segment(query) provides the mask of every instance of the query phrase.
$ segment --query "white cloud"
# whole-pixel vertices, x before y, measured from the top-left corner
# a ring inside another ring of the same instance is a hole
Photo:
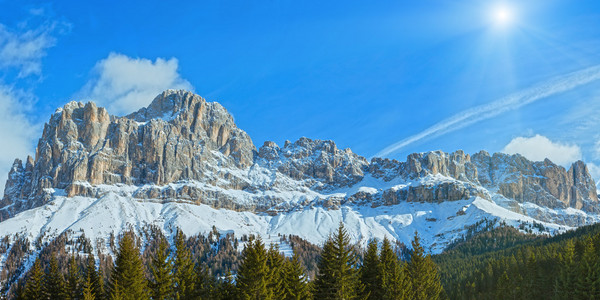
[[[45,22],[37,28],[27,28],[26,21],[23,25],[16,29],[11,29],[0,23],[0,68],[14,68],[18,69],[18,77],[25,77],[29,75],[41,75],[41,60],[46,54],[46,50],[56,44],[56,39],[53,34],[68,27],[68,24],[57,22]]]
[[[93,77],[79,93],[79,97],[95,101],[101,106],[106,106],[110,114],[122,115],[127,114],[147,105],[161,92],[167,89],[180,89],[193,90],[192,85],[186,80],[182,78],[178,72],[178,62],[176,58],[165,59],[157,58],[154,62],[144,58],[132,58],[122,54],[112,53],[106,58],[96,64]]]
[[[33,143],[38,133],[35,126],[27,119],[26,113],[30,108],[31,96],[24,92],[15,90],[8,86],[0,85],[0,128],[4,129],[0,131],[0,140],[3,146],[0,149],[0,191],[4,191],[4,186],[10,169],[15,158],[23,158],[33,150]]]
[[[517,137],[510,141],[504,148],[502,152],[509,154],[519,153],[528,159],[534,161],[541,161],[547,158],[556,164],[566,166],[582,158],[582,153],[579,146],[553,142],[546,137],[538,134],[532,137]]]

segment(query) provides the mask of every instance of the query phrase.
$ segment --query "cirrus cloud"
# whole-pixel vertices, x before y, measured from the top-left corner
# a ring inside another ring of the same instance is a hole
[[[178,73],[178,60],[174,58],[166,59],[158,58],[154,61],[144,58],[133,58],[117,53],[110,53],[108,57],[98,62],[93,71],[93,76],[79,93],[78,98],[88,99],[106,107],[111,114],[124,115],[146,106],[161,92],[167,89],[178,89],[193,90],[193,86]]]
[[[532,137],[517,137],[510,141],[504,148],[502,152],[509,154],[520,154],[532,161],[541,161],[547,158],[556,164],[566,166],[582,158],[582,153],[580,147],[576,145],[565,144],[558,142],[554,142],[544,136],[538,134]]]

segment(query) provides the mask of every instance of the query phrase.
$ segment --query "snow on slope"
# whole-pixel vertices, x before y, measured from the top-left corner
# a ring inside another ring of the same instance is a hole
[[[46,205],[26,211],[0,223],[0,236],[11,235],[19,233],[25,234],[32,240],[38,239],[49,240],[66,230],[72,230],[76,236],[83,231],[95,247],[109,253],[108,238],[111,233],[117,234],[131,227],[138,229],[150,224],[162,228],[168,236],[179,226],[187,236],[199,233],[208,233],[214,225],[222,234],[233,232],[239,237],[245,234],[259,234],[268,244],[277,240],[278,235],[297,235],[315,244],[322,244],[337,227],[340,221],[344,223],[353,241],[364,245],[371,238],[381,239],[385,237],[402,242],[409,245],[415,231],[419,232],[424,246],[434,253],[440,253],[447,244],[460,237],[465,231],[465,227],[485,218],[498,218],[516,226],[524,222],[539,222],[554,232],[569,229],[569,227],[540,222],[532,218],[510,211],[491,202],[477,197],[467,200],[437,203],[403,203],[392,206],[369,207],[356,205],[342,206],[341,209],[331,210],[318,206],[307,207],[274,216],[221,209],[215,209],[209,206],[175,202],[161,203],[137,200],[114,192],[110,192],[100,198],[75,197],[69,198],[60,195]],[[283,251],[290,251],[284,245],[280,245]]]

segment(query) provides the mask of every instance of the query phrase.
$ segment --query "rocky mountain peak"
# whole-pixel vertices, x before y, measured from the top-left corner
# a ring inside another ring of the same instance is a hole
[[[37,146],[35,160],[28,160],[28,167],[15,169],[8,181],[3,203],[16,203],[11,208],[0,211],[6,217],[14,212],[43,204],[49,199],[53,190],[64,189],[69,196],[80,195],[94,195],[91,186],[105,184],[143,185],[148,184],[162,185],[181,180],[193,180],[202,178],[212,165],[231,166],[237,168],[246,168],[252,165],[256,150],[249,136],[236,126],[231,115],[219,104],[206,102],[203,98],[190,92],[169,90],[157,96],[149,106],[125,117],[112,116],[103,108],[93,103],[70,102],[54,113],[46,124]]]
[[[258,156],[263,159],[263,164],[270,168],[275,168],[280,172],[294,179],[315,179],[326,185],[322,188],[337,186],[349,186],[361,180],[364,175],[364,170],[368,167],[368,162],[365,158],[354,153],[350,149],[340,150],[332,140],[314,140],[304,137],[302,137],[293,143],[286,141],[282,149],[276,143],[268,141],[264,143],[258,152]]]

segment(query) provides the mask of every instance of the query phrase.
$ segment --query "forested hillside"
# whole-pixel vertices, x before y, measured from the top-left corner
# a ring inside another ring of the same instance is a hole
[[[548,237],[525,234],[510,226],[501,226],[475,235],[465,242],[458,244],[441,254],[434,257],[434,261],[439,265],[442,280],[446,293],[452,299],[600,299],[600,224],[583,227],[554,237]]]
[[[206,236],[187,237],[180,231],[175,234],[175,239],[170,242],[157,230],[149,228],[145,235],[153,237],[143,244],[141,238],[130,232],[115,238],[115,259],[101,254],[98,258],[80,241],[69,241],[64,237],[45,247],[26,275],[14,283],[7,297],[21,299],[311,299],[596,299],[600,297],[600,225],[587,226],[553,237],[529,234],[493,221],[484,220],[478,224],[479,232],[470,231],[463,241],[451,245],[444,253],[431,257],[421,245],[417,233],[410,247],[395,245],[388,240],[371,241],[364,250],[352,244],[342,223],[321,248],[294,236],[280,237],[280,244],[291,246],[294,254],[285,256],[276,244],[267,245],[259,238],[244,236],[239,239],[232,235],[221,236],[215,231]]]
[[[394,247],[389,240],[384,239],[380,248],[375,240],[371,241],[364,256],[356,246],[351,244],[345,228],[340,224],[338,230],[332,234],[320,251],[316,252],[296,237],[288,237],[287,241],[298,245],[293,257],[285,257],[275,245],[266,246],[260,238],[244,237],[241,242],[245,243],[241,255],[234,250],[238,240],[230,236],[220,239],[212,234],[207,238],[199,237],[187,238],[178,231],[172,244],[157,232],[143,250],[139,246],[141,239],[131,232],[124,233],[119,239],[114,262],[106,258],[97,264],[93,254],[73,255],[45,250],[33,264],[28,273],[10,290],[9,297],[20,299],[252,299],[435,299],[445,296],[439,278],[437,268],[420,244],[419,237],[415,234],[408,263],[399,259],[399,247]],[[317,264],[316,276],[311,279],[305,265]],[[215,248],[231,247],[224,251],[216,251]],[[213,250],[199,249],[208,244]]]

